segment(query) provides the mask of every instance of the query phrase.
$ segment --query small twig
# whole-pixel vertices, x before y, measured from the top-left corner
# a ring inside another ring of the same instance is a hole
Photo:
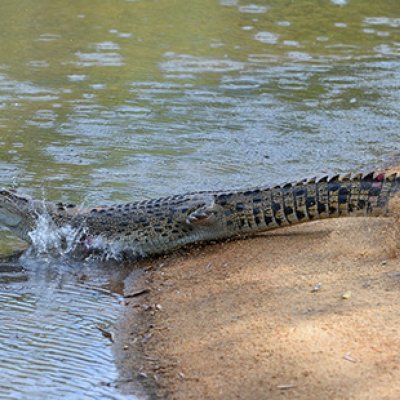
[[[296,387],[294,384],[281,384],[276,387],[280,390],[288,390],[293,388]]]
[[[97,324],[96,327],[102,334],[105,338],[109,339],[113,344],[114,342],[114,337],[113,333],[108,331],[101,326],[102,325]]]
[[[352,357],[350,352],[348,352],[343,356],[343,360],[344,359],[350,362],[354,363],[358,362],[356,361],[358,360]]]
[[[150,289],[146,288],[141,288],[143,289],[138,289],[137,291],[124,295],[124,298],[133,298],[150,292]]]

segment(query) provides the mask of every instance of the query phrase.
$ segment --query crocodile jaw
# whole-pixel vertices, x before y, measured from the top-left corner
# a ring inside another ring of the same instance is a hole
[[[35,202],[26,196],[16,194],[14,191],[5,189],[0,189],[0,224],[11,230],[13,232],[20,238],[26,241],[30,241],[27,233],[34,227],[36,218],[35,217]]]
[[[22,216],[19,215],[11,212],[5,208],[0,206],[0,224],[1,224],[9,228],[13,228],[18,227],[22,220]]]

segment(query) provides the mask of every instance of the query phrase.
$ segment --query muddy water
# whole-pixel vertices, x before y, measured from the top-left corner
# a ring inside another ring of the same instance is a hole
[[[210,0],[177,1],[93,0],[89,2],[52,0],[2,1],[0,11],[0,185],[21,187],[22,191],[37,197],[95,204],[157,196],[190,190],[223,188],[280,182],[319,173],[364,170],[379,164],[398,149],[400,98],[400,7],[397,0],[330,0],[266,1]],[[100,322],[112,326],[119,311],[118,296],[98,289],[107,275],[101,266],[92,266],[93,287],[84,286],[71,271],[84,266],[67,266],[57,260],[47,264],[31,261],[20,271],[2,272],[0,284],[0,393],[22,399],[33,392],[38,399],[47,386],[63,392],[96,393],[114,389],[97,383],[113,381],[116,373],[109,344],[93,326]],[[5,254],[20,248],[21,244],[7,233],[0,231],[0,252]],[[111,399],[118,394],[107,392]]]

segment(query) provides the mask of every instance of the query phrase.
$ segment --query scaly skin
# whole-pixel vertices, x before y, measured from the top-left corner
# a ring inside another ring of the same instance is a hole
[[[120,253],[127,257],[136,258],[169,252],[191,243],[212,241],[249,235],[289,225],[327,218],[350,216],[374,216],[387,215],[389,208],[389,201],[400,189],[400,178],[395,174],[372,174],[338,176],[328,179],[301,181],[271,188],[257,188],[244,191],[198,192],[145,201],[92,208],[80,208],[74,205],[33,200],[8,190],[0,190],[0,222],[7,226],[24,240],[30,241],[29,232],[35,228],[39,216],[47,213],[57,227],[70,226],[77,231],[77,245],[74,252],[86,255],[100,247],[106,248],[115,245]]]

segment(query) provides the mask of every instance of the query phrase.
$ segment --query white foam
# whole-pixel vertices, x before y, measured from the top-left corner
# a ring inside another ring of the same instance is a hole
[[[76,248],[78,242],[78,238],[84,233],[82,229],[73,228],[69,224],[61,227],[57,227],[49,215],[43,214],[38,216],[37,224],[34,230],[28,233],[32,243],[31,250],[36,254],[41,255],[52,254],[61,256],[71,254]]]
[[[29,255],[50,258],[76,257],[88,260],[98,259],[103,260],[121,260],[123,253],[129,250],[134,254],[141,256],[145,255],[140,248],[136,248],[133,252],[126,243],[119,241],[109,241],[104,237],[100,235],[86,238],[83,244],[80,240],[81,236],[87,234],[87,230],[84,226],[76,228],[69,225],[57,226],[48,214],[43,214],[38,216],[36,227],[28,234],[31,240],[31,246],[29,250]],[[79,248],[80,253],[77,252],[78,245],[83,248]],[[85,254],[85,246],[87,250]]]

